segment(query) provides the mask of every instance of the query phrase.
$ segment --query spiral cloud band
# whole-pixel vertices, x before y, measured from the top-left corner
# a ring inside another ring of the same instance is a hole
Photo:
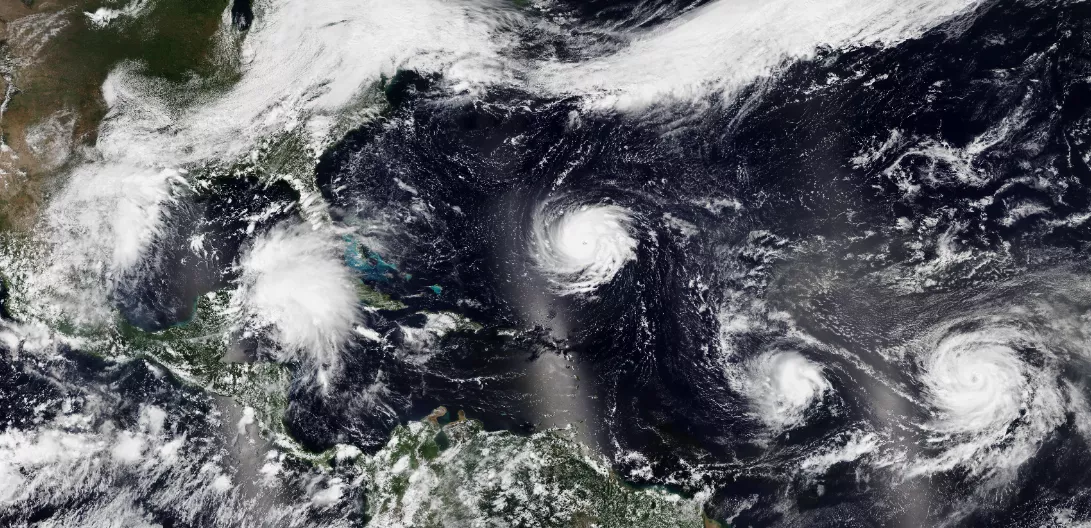
[[[630,234],[631,215],[627,209],[613,205],[583,205],[573,209],[560,208],[549,211],[551,204],[546,204],[534,214],[533,236],[531,254],[537,265],[559,294],[566,295],[589,293],[610,282],[626,263],[636,258],[635,251],[638,243]]]
[[[789,429],[804,424],[807,410],[820,402],[827,393],[833,389],[823,373],[823,368],[794,351],[778,351],[757,358],[750,364],[744,385],[744,389],[752,404],[754,414],[772,430],[777,431]]]
[[[1002,477],[1005,469],[1014,469],[1030,458],[1048,435],[1064,421],[1065,403],[1053,364],[1056,360],[1047,336],[1032,325],[993,317],[972,322],[968,325],[953,325],[918,359],[925,396],[933,414],[932,420],[922,425],[929,435],[929,443],[943,449],[931,462],[918,466],[917,473],[948,470],[960,466],[982,477]]]

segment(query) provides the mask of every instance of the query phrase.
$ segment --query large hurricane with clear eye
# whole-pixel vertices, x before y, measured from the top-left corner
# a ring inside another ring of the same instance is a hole
[[[929,433],[928,444],[942,449],[938,456],[917,468],[920,473],[962,466],[973,474],[996,477],[1005,476],[1007,469],[1014,469],[1031,457],[1049,433],[1064,421],[1064,401],[1052,365],[1054,359],[1049,340],[1036,326],[994,318],[987,318],[963,327],[949,327],[919,359],[927,404],[931,407],[932,419],[921,426]]]
[[[530,252],[535,263],[558,294],[565,295],[584,294],[592,292],[613,279],[626,263],[635,259],[638,242],[632,235],[633,218],[629,210],[616,205],[604,204],[571,204],[561,200],[545,203],[536,210],[532,219],[533,227]]]
[[[974,432],[1002,428],[1018,417],[1030,372],[1009,344],[1004,342],[1007,336],[972,333],[952,336],[943,340],[931,355],[925,359],[927,374],[924,378],[930,398],[938,413],[935,427],[946,432]]]

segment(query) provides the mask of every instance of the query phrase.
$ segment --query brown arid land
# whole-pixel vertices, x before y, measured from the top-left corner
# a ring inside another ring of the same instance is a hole
[[[0,0],[0,136],[0,232],[28,231],[33,225],[40,207],[67,167],[79,160],[85,147],[94,145],[98,125],[107,112],[100,88],[111,70],[125,60],[137,65],[143,74],[173,82],[197,78],[230,83],[213,49],[213,39],[229,0]],[[96,23],[92,14],[102,8],[132,12],[117,16],[106,24]]]
[[[1,0],[0,5],[0,92],[3,98],[0,104],[0,230],[26,229],[32,222],[43,195],[48,173],[58,169],[69,156],[79,137],[94,129],[89,110],[102,104],[72,104],[76,86],[72,86],[73,94],[66,94],[62,81],[63,75],[49,59],[56,54],[56,45],[50,42],[71,31],[74,15],[83,15],[75,7],[78,1],[27,3],[22,0]],[[76,112],[82,105],[85,118],[79,119]]]

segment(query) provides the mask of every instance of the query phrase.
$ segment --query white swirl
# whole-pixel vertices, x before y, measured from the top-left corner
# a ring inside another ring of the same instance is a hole
[[[923,364],[927,374],[923,379],[932,403],[940,413],[934,426],[938,430],[949,432],[971,432],[1001,428],[1018,417],[1021,406],[1021,398],[1028,381],[1023,362],[1004,340],[1012,336],[997,334],[970,333],[952,336],[942,341],[933,353],[925,358]]]
[[[796,427],[804,423],[808,409],[822,400],[833,387],[824,376],[822,367],[795,351],[778,351],[757,358],[749,365],[743,385],[744,391],[751,401],[755,415],[771,429],[775,431],[780,431]]]
[[[283,361],[298,360],[309,364],[317,381],[324,387],[339,368],[341,351],[352,335],[359,302],[350,270],[344,265],[337,239],[302,224],[279,226],[258,238],[240,258],[238,288],[232,293],[232,310],[241,315],[241,330],[247,332],[267,330],[280,346],[278,353]]]
[[[539,208],[534,217],[534,228],[531,252],[538,266],[561,295],[588,293],[611,281],[626,263],[636,258],[635,251],[638,243],[630,234],[631,217],[629,211],[622,207],[611,205],[585,205],[577,209],[550,214],[546,212],[546,207]]]
[[[962,467],[974,475],[992,478],[1006,477],[1032,456],[1049,433],[1064,422],[1065,410],[1064,399],[1051,364],[1052,355],[1048,343],[1030,327],[993,319],[966,331],[946,333],[932,349],[919,358],[926,397],[934,412],[934,418],[923,427],[931,434],[926,443],[944,448],[939,455],[918,465],[910,471],[911,475]]]

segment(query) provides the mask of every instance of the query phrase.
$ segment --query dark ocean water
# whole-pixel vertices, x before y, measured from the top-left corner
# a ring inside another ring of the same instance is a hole
[[[404,70],[385,82],[389,110],[382,118],[350,133],[322,156],[315,175],[337,225],[358,230],[346,236],[347,257],[362,283],[406,305],[364,313],[363,322],[389,339],[382,344],[360,339],[345,351],[341,374],[324,394],[301,382],[292,388],[285,426],[301,443],[317,451],[341,442],[377,450],[397,424],[419,419],[441,404],[483,421],[487,428],[528,433],[575,422],[584,440],[608,456],[626,480],[694,492],[706,485],[715,490],[707,513],[738,526],[1049,525],[1061,509],[1078,518],[1091,515],[1091,454],[1073,401],[1088,394],[1089,363],[1078,342],[1041,338],[1070,317],[1080,336],[1091,300],[1086,287],[1091,201],[1088,149],[1091,114],[1091,6],[1085,3],[989,1],[911,40],[886,48],[823,49],[748,85],[730,99],[710,95],[702,105],[665,103],[645,112],[588,111],[579,98],[553,98],[501,86],[473,99],[451,92],[442,76]],[[178,204],[172,241],[208,232],[209,257],[187,260],[185,246],[162,244],[141,276],[117,292],[116,304],[129,322],[154,331],[187,320],[199,295],[233,284],[234,264],[249,239],[297,213],[289,205],[249,227],[252,213],[299,199],[289,186],[225,180]],[[947,468],[909,476],[917,457],[930,461],[978,433],[964,431],[935,440],[932,376],[913,352],[934,337],[988,332],[1001,312],[1024,334],[1006,344],[1026,367],[1026,394],[1004,436]],[[629,211],[636,256],[590,295],[563,295],[551,290],[531,251],[542,208],[568,212],[587,206],[613,206]],[[60,389],[33,372],[54,367],[74,383],[117,391],[118,414],[134,421],[140,402],[178,408],[212,403],[148,372],[142,363],[45,366],[2,362],[0,366],[0,414],[19,424],[24,397],[52,400]],[[774,351],[791,351],[819,366],[829,386],[793,428],[771,430],[738,380],[754,360]],[[562,20],[580,42],[597,41],[596,54],[704,3],[671,0],[642,2],[559,2],[540,14]],[[481,326],[457,328],[441,339],[416,349],[405,328],[423,328],[436,313],[454,313]],[[555,35],[526,34],[520,54],[570,61],[585,55]],[[795,469],[870,433],[888,446],[834,461],[812,476]],[[1060,387],[1065,410],[1039,434],[1041,379]],[[1033,452],[998,486],[976,469],[1020,454],[1024,444]],[[230,10],[237,28],[249,28],[255,14],[245,1]],[[356,235],[379,221],[388,222],[380,247]],[[1036,313],[1039,302],[1060,308]]]
[[[337,392],[355,394],[381,377],[389,413],[299,398],[295,422],[303,438],[381,442],[381,430],[441,404],[462,409],[494,428],[532,431],[554,419],[541,411],[557,386],[539,381],[531,363],[556,354],[579,373],[579,386],[556,411],[563,416],[581,416],[599,448],[614,455],[637,450],[656,462],[652,483],[702,466],[724,504],[756,494],[757,506],[735,520],[739,525],[778,523],[775,505],[786,496],[815,524],[851,519],[874,525],[936,523],[964,505],[943,498],[977,484],[958,470],[900,484],[882,470],[849,460],[832,466],[820,489],[782,470],[861,424],[918,423],[930,416],[917,373],[876,353],[915,339],[925,329],[983,306],[1019,303],[1028,290],[1045,295],[1058,287],[1050,279],[1028,282],[1034,274],[1082,274],[1089,226],[1064,220],[1088,208],[1086,152],[1088,8],[1085,4],[992,2],[893,48],[826,49],[751,85],[729,103],[714,101],[696,116],[689,106],[638,115],[581,112],[580,102],[497,88],[473,102],[445,94],[441,81],[407,73],[390,84],[395,110],[381,122],[355,132],[325,156],[318,172],[323,193],[348,224],[377,210],[405,213],[391,258],[425,282],[442,284],[443,294],[413,301],[405,312],[454,310],[484,324],[485,332],[454,337],[423,367],[388,351],[358,350]],[[716,309],[735,299],[756,300],[788,313],[813,342],[801,340],[775,319],[732,338],[737,363],[771,348],[790,347],[824,365],[834,390],[801,428],[767,440],[723,366]],[[632,211],[637,257],[590,299],[544,294],[528,252],[536,205],[548,201],[617,205]],[[1051,433],[1014,482],[982,500],[964,523],[986,525],[1041,515],[1048,504],[1086,493],[1087,476],[1063,469],[1087,464],[1088,449],[1070,421]],[[644,12],[677,13],[687,5],[643,3],[631,18],[632,5],[589,3],[566,8],[591,26],[639,26],[659,19]],[[1002,258],[959,261],[909,288],[876,279],[887,273],[903,273],[943,256],[936,239],[946,233],[968,251],[1002,254]],[[538,328],[538,339],[498,337],[504,328]],[[396,281],[377,285],[383,291],[410,293],[421,285]],[[900,217],[917,224],[928,218],[927,231],[897,228]],[[380,313],[373,326],[387,329],[401,315]],[[1042,210],[1024,217],[1016,209],[1022,203],[1042,204]],[[1081,362],[1061,377],[1080,380]]]

